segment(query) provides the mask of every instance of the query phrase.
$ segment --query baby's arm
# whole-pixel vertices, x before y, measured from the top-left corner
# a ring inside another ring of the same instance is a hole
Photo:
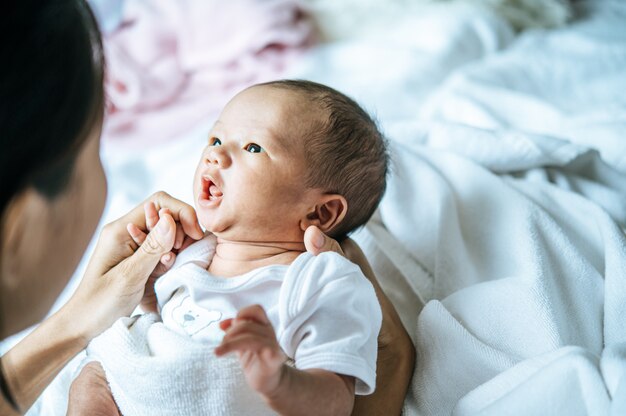
[[[286,356],[279,345],[273,328],[263,308],[257,304],[240,310],[236,318],[221,321],[220,326],[226,333],[222,342],[215,350],[216,355],[221,356],[231,352],[237,352],[248,383],[255,390],[261,394],[271,408],[283,415],[320,415],[324,414],[335,415],[350,415],[354,402],[355,381],[353,377],[341,375],[325,370],[315,369],[303,371],[286,365]]]

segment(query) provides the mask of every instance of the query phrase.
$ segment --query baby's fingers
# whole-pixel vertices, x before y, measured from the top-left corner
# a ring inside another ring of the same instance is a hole
[[[144,209],[146,225],[148,231],[151,231],[158,222],[160,217],[159,213],[156,208],[153,202],[146,202],[144,205]]]
[[[267,339],[253,334],[246,334],[248,333],[235,337],[227,341],[225,340],[217,347],[215,349],[215,354],[218,356],[222,356],[232,352],[242,352],[246,351],[259,353],[262,349],[271,348],[271,346]]]
[[[238,320],[250,320],[255,321],[262,324],[271,324],[264,309],[261,305],[256,304],[249,306],[243,308],[238,312],[237,317]]]
[[[126,228],[133,241],[140,246],[145,241],[147,234],[145,233],[134,224],[133,223],[129,223]]]
[[[220,329],[221,329],[224,331],[228,330],[232,325],[234,321],[234,318],[227,318],[227,319],[220,321],[219,325]]]
[[[251,321],[242,321],[236,318],[235,320],[226,331],[223,341],[228,341],[242,335],[249,334],[261,338],[266,338],[271,340],[275,339],[275,334],[271,325],[266,325]]]

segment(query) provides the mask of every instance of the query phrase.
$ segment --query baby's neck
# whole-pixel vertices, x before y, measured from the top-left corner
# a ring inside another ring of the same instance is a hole
[[[231,241],[217,238],[216,251],[208,270],[211,274],[222,277],[228,277],[237,276],[258,268],[264,266],[276,264],[289,265],[302,253],[306,250],[303,242],[251,242]]]

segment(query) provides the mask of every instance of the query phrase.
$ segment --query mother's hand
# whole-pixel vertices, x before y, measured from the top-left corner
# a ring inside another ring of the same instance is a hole
[[[176,238],[180,239],[181,233],[195,240],[202,238],[203,233],[199,225],[195,211],[191,206],[178,200],[163,192],[157,192],[126,215],[104,227],[80,285],[66,306],[75,312],[77,317],[84,317],[82,331],[88,341],[112,325],[114,321],[120,317],[130,315],[143,298],[148,279],[159,264],[162,256],[173,249]],[[157,210],[166,209],[154,227],[147,225],[144,205],[152,202]],[[134,242],[127,229],[128,223],[148,232],[145,240],[140,246]]]
[[[31,333],[3,356],[1,364],[7,384],[19,408],[28,409],[45,388],[72,357],[85,347],[90,340],[112,325],[117,318],[130,314],[142,299],[148,279],[164,254],[169,253],[177,239],[186,236],[197,240],[203,236],[194,209],[190,206],[164,193],[160,192],[153,195],[142,204],[123,217],[105,226],[101,234],[84,276],[73,296],[60,310],[45,320]],[[154,203],[156,209],[167,208],[167,215],[162,215],[155,229],[149,232],[141,246],[134,242],[126,227],[130,222],[140,229],[148,231],[143,205],[150,202]],[[0,396],[0,414],[11,414],[10,407]]]
[[[345,239],[341,244],[325,235],[316,226],[310,226],[305,233],[304,240],[307,251],[315,255],[328,251],[334,251],[344,256],[359,266],[374,288],[381,307],[383,317],[381,329],[378,338],[377,374],[376,391],[370,396],[356,396],[353,415],[392,415],[401,413],[404,400],[411,378],[415,361],[415,351],[414,346],[399,317],[393,305],[382,290],[370,265],[360,247],[350,238]]]

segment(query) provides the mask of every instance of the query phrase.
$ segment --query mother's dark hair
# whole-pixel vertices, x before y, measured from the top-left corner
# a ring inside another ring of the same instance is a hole
[[[104,99],[103,86],[103,50],[97,23],[89,7],[84,0],[20,0],[6,2],[0,15],[0,43],[4,62],[0,68],[0,214],[4,211],[12,198],[28,186],[32,186],[40,193],[50,199],[63,192],[73,170],[75,159],[90,130],[102,116]]]

